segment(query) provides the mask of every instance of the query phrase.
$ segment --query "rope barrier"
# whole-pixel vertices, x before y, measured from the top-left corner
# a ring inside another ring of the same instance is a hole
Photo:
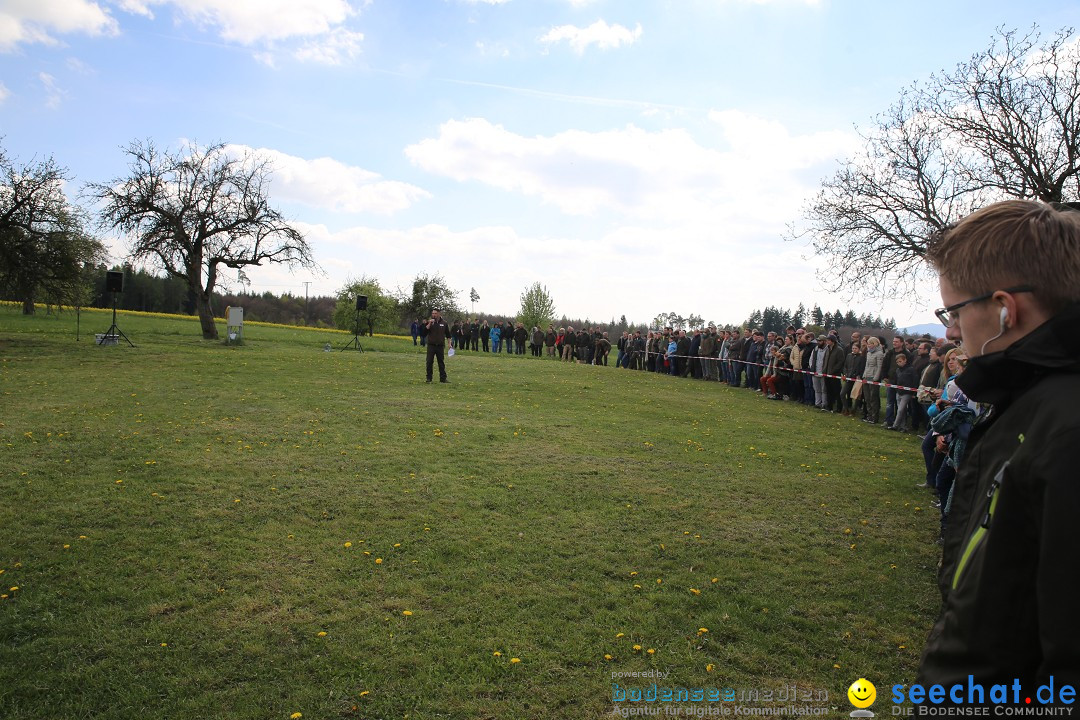
[[[872,381],[861,378],[854,378],[841,375],[836,375],[821,373],[794,368],[784,368],[784,370],[810,376],[846,380],[854,382],[860,381],[865,385],[871,385],[918,393],[918,388],[897,385],[882,381]],[[768,364],[756,363],[743,360],[714,357],[679,355],[667,355],[645,351],[645,356],[654,355],[661,358],[681,358],[701,360],[706,359],[718,362],[730,362],[767,368]]]

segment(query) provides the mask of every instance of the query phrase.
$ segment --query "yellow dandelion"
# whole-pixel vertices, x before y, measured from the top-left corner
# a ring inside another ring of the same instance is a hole
[[[701,635],[708,633],[709,631],[707,627],[700,627],[698,630],[698,634]]]
[[[159,644],[161,645],[159,646],[163,647],[167,647],[168,645],[168,644],[163,642]]]
[[[662,582],[662,578],[657,578],[656,583],[659,585],[661,585],[663,581]]]
[[[710,673],[714,670],[714,664],[710,663],[705,666],[706,671]]]
[[[689,592],[697,596],[701,595],[701,591],[698,589],[694,588],[690,587],[692,588],[689,588]]]
[[[375,560],[375,564],[382,564],[383,561],[382,558],[376,558]]]
[[[493,654],[494,657],[501,657],[502,655],[503,654],[499,651],[494,651]]]
[[[70,545],[68,544],[64,544],[63,547],[65,550],[70,548]]]
[[[654,648],[650,648],[645,652],[650,655],[654,655],[656,651],[655,650]]]
[[[615,638],[618,639],[624,637],[624,633],[620,632],[616,634]]]
[[[509,662],[512,664],[517,664],[521,662],[521,660],[520,659],[516,657],[512,657]]]
[[[711,583],[718,583],[718,578],[714,577],[711,579]]]
[[[404,610],[403,612],[402,610],[402,615],[408,617],[413,615],[412,611],[408,610]]]
[[[9,592],[15,592],[19,590],[19,587],[17,586],[12,586],[9,588]]]
[[[642,646],[638,644],[634,644],[632,648],[634,652],[639,652],[642,650]]]
[[[834,664],[833,667],[835,669],[841,669],[841,665],[837,664]]]
[[[399,548],[401,547],[401,543],[396,543],[392,546],[395,548]]]
[[[632,571],[628,574],[632,577],[637,576],[637,571]]]
[[[613,658],[613,656],[609,654],[605,654],[604,656],[604,660],[607,661],[611,661]]]
[[[348,541],[344,543],[344,547],[347,548],[348,548],[352,547],[352,543]]]
[[[302,713],[298,712],[295,712],[290,715],[291,720],[298,720],[302,717]]]
[[[317,634],[318,637],[325,637],[327,636],[327,632],[325,631],[319,631]]]
[[[634,584],[633,587],[635,589],[642,589],[642,586],[639,584]]]
[[[360,692],[358,696],[360,697],[364,697],[371,693],[367,690]]]

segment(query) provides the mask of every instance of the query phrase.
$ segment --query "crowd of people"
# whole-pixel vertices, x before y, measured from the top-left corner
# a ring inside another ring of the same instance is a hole
[[[855,331],[843,339],[835,330],[823,335],[790,326],[783,335],[754,329],[726,330],[709,327],[692,330],[623,331],[613,347],[606,332],[597,327],[526,328],[522,322],[491,323],[478,319],[453,322],[448,329],[452,345],[459,351],[499,353],[548,357],[561,362],[608,365],[612,349],[617,350],[613,365],[622,369],[644,371],[715,382],[756,392],[772,400],[797,402],[894,431],[920,434],[927,473],[918,487],[934,490],[938,496],[931,504],[941,508],[944,529],[954,466],[948,459],[956,454],[979,411],[956,387],[953,381],[963,368],[966,360],[958,347],[942,338],[893,336],[890,341]],[[939,415],[947,421],[938,424],[947,431],[931,429],[931,422]],[[414,343],[425,344],[424,332],[416,332]],[[885,400],[882,414],[882,386]]]

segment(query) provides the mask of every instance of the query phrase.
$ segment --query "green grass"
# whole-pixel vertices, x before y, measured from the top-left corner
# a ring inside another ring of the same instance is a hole
[[[84,333],[108,328],[109,314],[84,312],[77,343],[74,313],[26,318],[0,305],[0,586],[0,718],[289,718],[541,718],[598,717],[611,711],[611,671],[656,669],[672,672],[666,683],[688,687],[827,688],[831,703],[847,713],[846,688],[861,675],[882,686],[911,681],[938,602],[935,589],[937,521],[919,490],[921,457],[916,440],[743,391],[655,375],[513,357],[462,353],[448,361],[451,385],[424,384],[423,358],[407,339],[363,338],[366,353],[321,351],[326,341],[342,347],[351,335],[249,325],[240,348],[199,339],[197,322],[120,314],[119,325],[139,347],[96,347]]]

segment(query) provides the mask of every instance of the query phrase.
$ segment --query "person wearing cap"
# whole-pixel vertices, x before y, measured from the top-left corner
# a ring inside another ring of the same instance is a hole
[[[1080,630],[1075,599],[1080,596],[1080,575],[1075,570],[1080,551],[1080,494],[1075,450],[1080,444],[1080,333],[1080,213],[1033,201],[1011,200],[988,205],[930,239],[926,256],[938,273],[943,307],[936,312],[950,340],[961,342],[969,363],[953,382],[973,401],[993,408],[974,421],[954,482],[939,579],[943,592],[942,610],[928,638],[915,680],[925,686],[1018,684],[1020,709],[1027,695],[1044,707],[1072,707],[1076,696],[1062,690],[1080,686]]]

